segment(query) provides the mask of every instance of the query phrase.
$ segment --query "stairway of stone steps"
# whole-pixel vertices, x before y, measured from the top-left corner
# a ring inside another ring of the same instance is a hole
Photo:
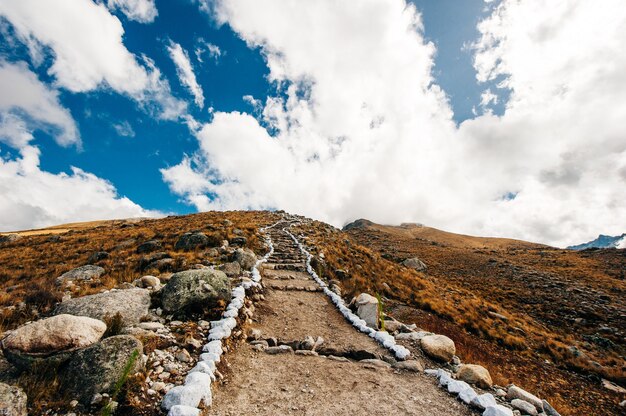
[[[291,224],[287,221],[266,230],[274,245],[274,253],[261,268],[263,295],[255,304],[255,311],[248,332],[250,336],[224,357],[228,364],[228,373],[214,392],[213,405],[205,414],[224,416],[247,415],[292,415],[311,416],[353,414],[421,415],[426,416],[471,415],[467,408],[440,390],[434,381],[422,374],[393,368],[394,358],[381,345],[351,326],[306,271],[304,256],[289,235],[282,230]]]

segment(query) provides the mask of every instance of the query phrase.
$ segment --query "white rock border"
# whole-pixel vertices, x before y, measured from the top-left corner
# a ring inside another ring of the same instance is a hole
[[[260,287],[261,275],[259,271],[260,265],[267,261],[274,251],[272,239],[267,235],[265,240],[270,249],[262,258],[257,260],[252,269],[252,276],[250,281],[245,281],[231,291],[232,297],[231,301],[222,315],[222,319],[215,321],[211,321],[211,328],[208,335],[208,343],[203,346],[203,351],[195,367],[191,369],[185,379],[184,384],[173,387],[164,396],[161,407],[168,411],[168,416],[198,416],[200,412],[199,406],[202,401],[206,407],[210,407],[212,403],[211,383],[216,380],[215,373],[217,371],[216,366],[220,361],[223,350],[222,340],[229,338],[237,325],[236,318],[239,314],[240,309],[244,306],[246,290],[255,287]],[[272,225],[261,229],[262,233],[283,221],[281,220]]]
[[[306,266],[308,274],[314,279],[339,310],[350,323],[361,332],[365,333],[369,336],[377,341],[394,354],[398,360],[406,360],[410,355],[410,351],[402,345],[396,344],[395,339],[392,335],[385,331],[378,331],[367,326],[365,321],[352,312],[345,304],[344,300],[338,295],[329,289],[327,285],[319,277],[310,264],[312,256],[297,239],[296,237],[285,228],[282,230],[289,235],[297,245],[306,258]]]

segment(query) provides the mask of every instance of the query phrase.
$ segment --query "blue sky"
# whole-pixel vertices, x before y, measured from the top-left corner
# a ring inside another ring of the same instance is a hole
[[[418,221],[459,232],[508,236],[564,245],[602,233],[622,232],[626,225],[613,219],[622,214],[626,173],[622,136],[613,121],[623,115],[621,88],[609,88],[610,94],[599,94],[597,85],[622,85],[623,54],[612,41],[620,38],[624,16],[617,0],[611,0],[603,10],[593,10],[572,0],[546,8],[537,0],[521,5],[514,1],[454,0],[362,0],[350,5],[324,1],[313,3],[273,0],[260,5],[251,0],[49,0],[25,0],[18,3],[0,2],[0,94],[0,191],[1,230],[41,226],[73,220],[192,212],[209,209],[282,208],[340,225],[361,216],[382,222]],[[600,183],[599,170],[608,166],[616,173]],[[605,152],[594,152],[594,141],[604,143]],[[596,104],[586,110],[580,102]]]

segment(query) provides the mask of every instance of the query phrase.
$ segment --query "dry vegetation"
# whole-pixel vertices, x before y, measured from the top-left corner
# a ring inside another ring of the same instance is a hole
[[[316,251],[324,253],[324,276],[340,281],[347,299],[362,292],[378,293],[389,299],[388,307],[398,318],[417,323],[422,328],[447,335],[456,340],[463,361],[482,364],[489,368],[497,382],[503,385],[513,382],[538,393],[553,403],[564,414],[620,414],[618,403],[624,398],[600,386],[602,377],[624,384],[626,373],[624,339],[626,315],[623,274],[626,267],[624,251],[615,250],[578,253],[512,240],[465,237],[424,227],[384,227],[371,224],[343,232],[318,222],[301,230],[308,238],[307,243]],[[403,259],[417,256],[429,266],[427,273],[418,273],[399,264]]]

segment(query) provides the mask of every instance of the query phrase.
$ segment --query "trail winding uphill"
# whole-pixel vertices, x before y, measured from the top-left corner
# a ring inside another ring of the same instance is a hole
[[[400,369],[391,352],[350,324],[306,271],[304,255],[284,228],[290,224],[286,221],[266,230],[274,245],[274,252],[261,271],[265,290],[257,303],[248,341],[239,343],[225,356],[228,366],[223,379],[214,389],[212,406],[206,413],[213,415],[239,415],[244,414],[277,415],[290,414],[299,415],[368,414],[405,415],[473,415],[468,407],[438,387],[435,379],[415,370],[421,363],[413,361],[411,369]]]

